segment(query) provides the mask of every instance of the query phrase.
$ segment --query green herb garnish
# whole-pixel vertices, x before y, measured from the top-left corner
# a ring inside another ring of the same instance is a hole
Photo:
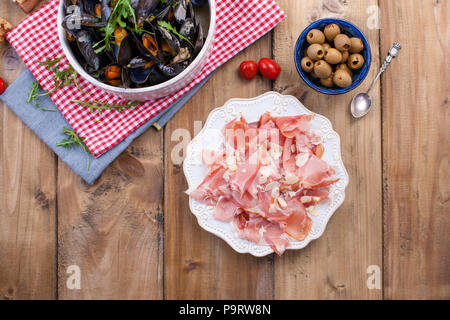
[[[74,147],[78,147],[82,149],[85,152],[87,160],[87,170],[89,170],[89,156],[91,153],[84,143],[85,138],[83,137],[78,136],[78,134],[73,130],[71,130],[66,127],[65,126],[62,133],[69,137],[68,138],[63,140],[55,145],[62,147],[63,147],[67,149],[71,149]]]
[[[101,29],[106,33],[104,39],[94,45],[95,51],[97,54],[105,50],[111,50],[111,38],[113,38],[116,27],[118,25],[123,28],[127,28],[126,20],[131,16],[134,23],[134,30],[138,33],[138,29],[135,12],[131,5],[129,0],[118,0],[116,3],[112,12],[105,27]],[[100,48],[99,46],[103,43],[103,44]]]
[[[186,41],[194,48],[194,45],[185,37],[180,34],[170,23],[165,21],[159,20],[158,22],[157,20],[157,24],[162,27],[171,32],[177,36],[181,39],[183,39]]]
[[[139,105],[143,102],[134,101],[136,102],[127,101],[121,102],[117,104],[109,104],[108,102],[104,102],[98,101],[93,102],[78,100],[71,100],[71,102],[80,104],[81,105],[89,108],[89,109],[93,114],[95,111],[100,115],[102,115],[102,111],[105,110],[115,110],[119,112],[124,112],[125,109],[128,109]]]
[[[47,111],[56,112],[56,110],[52,109],[45,108],[40,106],[37,100],[40,97],[48,95],[50,93],[45,92],[43,93],[39,93],[39,89],[41,89],[39,84],[36,80],[34,83],[33,81],[32,87],[28,95],[27,103],[33,103],[35,107],[44,111]]]

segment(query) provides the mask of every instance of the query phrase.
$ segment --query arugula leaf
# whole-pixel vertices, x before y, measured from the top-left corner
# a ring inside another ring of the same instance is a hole
[[[123,28],[127,27],[127,21],[130,16],[134,24],[134,28],[137,33],[138,29],[135,12],[130,3],[130,0],[118,0],[115,5],[113,10],[104,29],[105,35],[104,39],[94,45],[95,51],[97,54],[105,50],[111,50],[111,38],[113,38],[116,27],[118,25]],[[100,45],[104,43],[101,47]]]
[[[31,103],[30,102],[34,104],[36,108],[46,111],[56,112],[56,110],[52,109],[45,108],[40,106],[38,102],[37,103],[37,98],[48,95],[49,93],[46,92],[39,94],[40,85],[39,85],[38,81],[34,81],[36,82],[33,82],[32,87],[28,95],[28,99],[26,101],[27,103]]]
[[[73,130],[71,130],[66,127],[65,126],[62,133],[69,137],[65,139],[55,145],[62,147],[63,147],[70,150],[74,147],[78,147],[82,149],[85,153],[87,158],[87,170],[89,170],[89,156],[91,153],[84,143],[85,138],[83,137],[78,136],[78,134]]]
[[[178,33],[178,32],[170,23],[165,21],[160,20],[156,22],[158,23],[157,24],[162,27],[171,32],[180,38],[186,40],[194,49],[194,45],[185,37]]]
[[[139,105],[143,103],[138,101],[130,102],[132,101],[127,101],[121,102],[117,104],[109,104],[108,102],[104,102],[98,101],[93,102],[78,100],[71,100],[71,102],[80,104],[81,105],[89,108],[90,112],[94,113],[95,111],[100,115],[102,115],[102,110],[115,110],[119,112],[124,112],[126,108],[127,109],[128,109]]]

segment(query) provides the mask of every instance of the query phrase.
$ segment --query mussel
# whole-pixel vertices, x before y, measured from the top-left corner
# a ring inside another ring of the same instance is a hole
[[[201,7],[205,6],[208,2],[208,0],[190,0],[190,1],[194,6]]]
[[[187,61],[184,61],[184,62],[173,64],[167,65],[160,63],[158,65],[159,70],[165,75],[169,77],[174,77],[176,76],[186,69],[188,65]]]
[[[171,50],[173,54],[174,55],[178,54],[180,50],[180,42],[177,37],[164,28],[165,27],[158,26],[158,30],[160,35],[162,39],[161,41],[166,43]]]
[[[176,76],[186,69],[198,54],[204,45],[205,40],[203,30],[195,15],[194,6],[200,5],[202,1],[184,0],[128,0],[133,12],[112,23],[112,14],[116,8],[117,0],[62,0],[66,9],[66,14],[62,24],[66,31],[68,40],[75,57],[87,72],[100,81],[115,86],[130,88],[144,87],[158,84]],[[111,26],[116,26],[111,35]],[[78,6],[73,8],[69,6]]]
[[[95,43],[93,34],[88,30],[82,30],[75,31],[74,37],[75,36],[80,52],[83,56],[85,60],[95,71],[100,68],[101,62],[100,55],[96,53],[93,47]]]
[[[85,14],[81,13],[83,14],[74,14],[68,15],[63,19],[62,24],[63,28],[70,32],[72,34],[78,30],[80,30],[84,27],[101,28],[106,26],[106,23],[101,21],[90,15]]]
[[[159,4],[161,0],[140,0],[137,10],[137,15],[136,13],[138,25],[139,24],[143,24],[144,22],[147,18],[148,17],[153,14],[156,8]]]
[[[188,5],[187,0],[179,0],[174,9],[175,20],[180,24],[181,24],[186,20],[188,11]]]

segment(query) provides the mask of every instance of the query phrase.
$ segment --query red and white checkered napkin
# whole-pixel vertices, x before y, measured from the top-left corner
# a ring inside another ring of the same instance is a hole
[[[96,87],[84,79],[80,79],[80,85],[83,90],[93,95],[89,96],[81,92],[75,87],[65,87],[52,94],[51,98],[61,111],[70,124],[81,137],[86,137],[85,142],[90,151],[97,157],[113,147],[133,131],[177,100],[228,60],[276,26],[285,16],[274,0],[216,0],[217,10],[217,24],[215,44],[211,55],[201,74],[186,87],[174,94],[157,100],[147,102],[140,106],[129,109],[122,113],[112,110],[105,111],[101,116],[92,113],[86,108],[70,101],[76,99],[87,101],[95,99],[112,103],[120,101],[119,98]],[[8,34],[7,38],[44,89],[48,91],[53,88],[53,78],[52,73],[42,66],[38,65],[36,61],[42,61],[48,58],[55,58],[64,54],[58,38],[57,29],[57,13],[60,0],[50,0],[47,4],[26,19]]]

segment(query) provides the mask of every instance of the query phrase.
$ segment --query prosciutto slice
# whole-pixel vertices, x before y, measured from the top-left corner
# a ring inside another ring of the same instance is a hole
[[[248,123],[243,115],[228,123],[223,130],[225,141],[220,151],[204,150],[202,157],[207,169],[207,175],[199,186],[187,192],[193,199],[215,207],[214,216],[218,220],[231,223],[238,237],[258,244],[269,245],[280,256],[294,239],[300,242],[306,238],[312,228],[312,220],[308,212],[319,203],[327,199],[329,195],[329,186],[339,180],[335,175],[335,170],[321,157],[325,151],[320,135],[311,131],[311,121],[314,115],[306,115],[282,117],[274,117],[269,113],[264,113],[256,124]]]

